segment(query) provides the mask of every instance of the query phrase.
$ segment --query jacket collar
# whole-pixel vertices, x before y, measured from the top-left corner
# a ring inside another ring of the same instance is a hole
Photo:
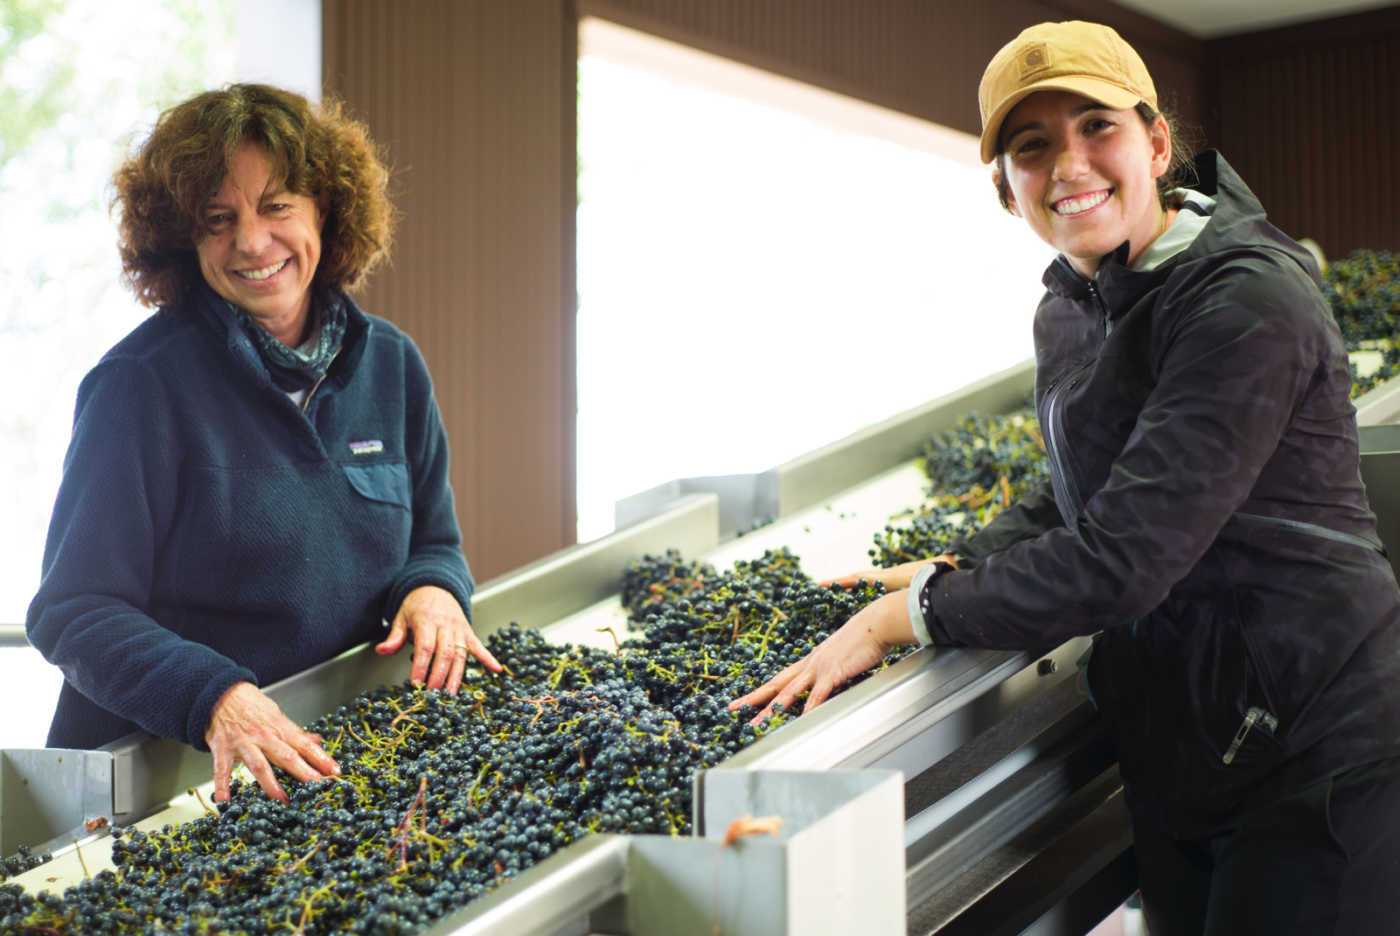
[[[1125,311],[1139,297],[1165,280],[1168,274],[1179,265],[1227,250],[1244,246],[1264,246],[1285,251],[1317,280],[1318,276],[1315,263],[1309,254],[1267,222],[1263,205],[1218,151],[1207,150],[1197,155],[1195,162],[1196,182],[1188,187],[1215,198],[1216,206],[1209,222],[1189,248],[1152,271],[1134,271],[1127,266],[1129,244],[1125,242],[1103,258],[1093,282],[1111,311]],[[1080,275],[1061,254],[1047,267],[1042,282],[1051,293],[1074,300],[1083,300],[1089,297],[1090,280]]]
[[[257,380],[271,385],[272,380],[253,343],[223,299],[201,277],[191,292],[189,303],[195,312],[212,327],[217,335],[225,341],[229,352],[240,368],[251,373]],[[363,355],[373,327],[372,321],[347,294],[337,290],[336,294],[345,307],[347,314],[346,332],[340,353],[330,368],[327,381],[342,385],[350,379]]]

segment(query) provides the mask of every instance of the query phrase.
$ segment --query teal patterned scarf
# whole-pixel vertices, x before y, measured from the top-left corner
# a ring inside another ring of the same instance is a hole
[[[294,348],[284,345],[245,311],[232,303],[228,303],[256,347],[275,384],[285,392],[308,389],[324,378],[331,364],[342,347],[348,316],[342,300],[332,293],[313,301],[312,315],[316,317],[316,324],[306,342]]]

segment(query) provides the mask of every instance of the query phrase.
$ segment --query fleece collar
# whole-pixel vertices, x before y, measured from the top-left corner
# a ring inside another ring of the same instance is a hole
[[[239,313],[230,308],[229,304],[201,279],[190,297],[194,310],[226,344],[230,353],[241,368],[260,383],[276,385],[270,370],[258,348],[241,322]],[[337,289],[329,295],[345,314],[344,332],[339,352],[328,366],[327,383],[342,386],[349,380],[362,358],[373,327],[370,319],[349,296]]]

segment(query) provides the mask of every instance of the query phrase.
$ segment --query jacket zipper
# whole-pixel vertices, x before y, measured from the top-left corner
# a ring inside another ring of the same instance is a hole
[[[1235,516],[1243,520],[1268,524],[1278,526],[1304,534],[1361,547],[1387,555],[1383,546],[1359,536],[1332,529],[1308,522],[1236,511]]]
[[[1111,331],[1111,326],[1107,308],[1101,295],[1094,282],[1091,279],[1087,284],[1088,291],[1100,315],[1102,335],[1106,340]]]
[[[1224,764],[1231,765],[1249,733],[1256,725],[1260,725],[1272,735],[1277,730],[1278,724],[1277,718],[1262,708],[1255,706],[1248,709],[1241,725],[1222,759]]]
[[[326,378],[326,374],[322,374],[313,384],[308,390],[301,404],[300,409],[303,414],[307,414],[309,410],[309,406],[313,395]]]
[[[1066,375],[1048,389],[1045,395],[1045,418],[1044,435],[1049,458],[1052,489],[1066,526],[1073,528],[1084,506],[1068,462],[1068,447],[1064,434],[1061,400],[1064,393],[1074,388],[1092,363],[1092,360]],[[1095,282],[1084,277],[1060,254],[1055,261],[1061,264],[1071,277],[1084,284],[1099,315],[1102,334],[1105,341],[1111,331],[1107,306]]]
[[[1069,263],[1063,254],[1058,254],[1056,260],[1064,269],[1071,279],[1084,284],[1099,314],[1102,334],[1105,339],[1109,336],[1112,328],[1106,304],[1094,280],[1085,277]]]
[[[1045,403],[1045,436],[1050,463],[1050,470],[1052,486],[1066,526],[1073,528],[1083,505],[1065,456],[1068,447],[1063,434],[1063,416],[1060,404],[1064,393],[1074,388],[1088,366],[1084,365],[1053,386],[1047,391]]]

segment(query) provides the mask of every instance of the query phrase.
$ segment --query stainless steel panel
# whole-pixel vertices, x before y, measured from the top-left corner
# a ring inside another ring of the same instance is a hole
[[[949,890],[975,861],[997,849],[1115,764],[1102,727],[1085,713],[1048,733],[1006,759],[1010,768],[1003,781],[975,784],[982,795],[952,798],[960,808],[950,808],[909,851],[908,881],[910,904],[920,905]],[[977,780],[1003,773],[995,768]],[[930,809],[943,813],[941,802]]]
[[[741,531],[753,528],[758,521],[779,517],[777,474],[772,470],[760,473],[693,477],[673,480],[625,498],[615,504],[614,512],[616,525],[621,528],[640,522],[668,508],[678,499],[686,496],[707,493],[719,498],[719,530],[722,538],[728,538]]]
[[[1003,413],[1022,405],[1034,389],[1034,361],[1026,361],[962,389],[868,427],[844,439],[779,466],[779,517],[818,503],[844,489],[919,455],[923,442],[936,433],[946,431],[972,412],[987,414]]]
[[[902,785],[903,777],[897,771],[832,769],[819,773],[796,770],[748,770],[720,767],[697,773],[697,782],[703,791],[704,815],[695,828],[708,830],[703,837],[723,839],[731,821],[743,817],[778,815],[783,821],[777,840],[790,840],[802,831],[823,821],[831,814],[871,792],[885,789],[892,782]],[[902,799],[898,810],[902,822]]]
[[[134,733],[104,747],[112,756],[111,784],[115,821],[119,824],[130,824],[159,809],[188,788],[207,782],[212,776],[212,759],[209,754],[172,740],[153,738],[142,733]]]
[[[673,838],[666,836],[593,836],[568,847],[486,897],[434,924],[426,936],[525,936],[596,931],[677,936],[709,936],[718,930],[736,936],[821,932],[857,932],[890,936],[904,931],[901,779],[888,771],[766,772],[714,770],[705,774],[716,804],[710,818],[717,834],[707,838]],[[723,834],[731,817],[777,815],[784,819],[778,836],[759,835],[726,845]]]
[[[999,663],[956,692],[922,706],[912,699],[904,699],[905,710],[892,728],[841,762],[843,766],[873,766],[902,769],[911,776],[935,763],[977,735],[1038,698],[1074,680],[1078,672],[1075,663],[1091,645],[1090,637],[1079,637],[1041,655],[995,651],[956,650],[952,653],[1000,656]]]
[[[1088,645],[1088,638],[1076,638],[1045,656],[1055,661],[1054,672],[1042,677],[1036,655],[984,650],[926,648],[906,658],[763,739],[726,761],[724,767],[748,769],[818,769],[832,767],[898,767],[910,775],[923,769],[1038,692],[1048,690],[1075,673],[1073,663]],[[975,718],[961,719],[954,717],[970,706]],[[940,737],[938,727],[946,722],[948,737]],[[985,696],[987,705],[979,710],[975,704]]]
[[[112,816],[111,755],[105,752],[61,749],[0,751],[0,855],[11,855],[21,844],[49,850],[86,834],[84,821],[100,818],[110,822]]]
[[[902,782],[898,774],[884,771],[756,772],[719,769],[702,774],[707,791],[707,823],[713,830],[710,837],[675,840],[652,836],[635,837],[629,867],[626,932],[709,936],[716,931],[745,936],[818,932],[892,934],[904,931],[901,824],[902,818]],[[724,845],[724,833],[733,818],[779,816],[783,822],[776,837],[760,835]]]
[[[1131,855],[1131,826],[1123,800],[1121,783],[1115,765],[1046,811],[1003,844],[961,869],[952,883],[921,904],[912,904],[908,933],[945,936],[1080,936],[1101,920],[1136,888],[1136,874]]]
[[[526,627],[539,627],[588,607],[618,592],[626,563],[644,554],[675,548],[692,557],[714,549],[719,539],[719,501],[714,494],[693,494],[668,505],[665,512],[594,541],[567,548],[481,586],[473,601],[473,624],[478,633],[484,636],[514,620]]]
[[[614,512],[619,525],[636,522],[664,508],[677,497],[707,491],[720,498],[720,536],[727,539],[761,521],[787,517],[918,456],[925,439],[950,428],[971,412],[1002,413],[1021,405],[1034,389],[1034,361],[1027,361],[957,391],[874,424],[827,446],[761,473],[687,478],[669,482],[619,501]]]
[[[1393,569],[1400,577],[1400,425],[1362,425],[1359,430],[1361,476],[1366,488],[1368,500],[1377,520],[1377,530],[1382,542],[1386,546]]]
[[[1014,713],[958,749],[954,756],[941,758],[923,773],[912,776],[906,786],[906,815],[905,837],[910,863],[922,861],[930,849],[931,835],[969,806],[1042,757],[1069,734],[1083,729],[1096,718],[1091,705],[1080,693],[1073,681],[1065,681],[1016,709]]]
[[[423,936],[550,936],[578,931],[593,910],[624,894],[628,865],[629,840],[625,836],[593,835],[562,850],[466,908],[445,917],[424,931]]]
[[[1380,384],[1354,401],[1357,412],[1357,424],[1362,427],[1400,423],[1400,376]]]
[[[721,900],[714,899],[714,875],[704,861],[687,868],[693,895],[711,906],[714,925],[729,933],[903,933],[905,917],[905,890],[903,880],[903,778],[895,771],[833,770],[820,772],[715,770],[702,773],[707,828],[711,829],[710,842],[721,839],[731,820],[747,816],[780,816],[784,822],[778,834],[785,872],[780,890],[768,890],[752,874],[761,865],[752,854],[770,841],[760,837],[720,851],[730,859],[718,887]],[[662,914],[653,913],[634,932],[667,932],[664,903],[657,905]],[[785,914],[770,924],[765,918],[769,909]],[[709,936],[710,930],[695,930],[696,936]]]
[[[624,908],[625,934],[666,934],[670,936],[710,936],[717,931],[734,936],[772,936],[792,932],[788,925],[788,910],[795,897],[788,892],[788,870],[784,844],[764,837],[754,837],[725,850],[712,840],[693,838],[666,840],[651,836],[637,838],[629,855],[628,894]]]

